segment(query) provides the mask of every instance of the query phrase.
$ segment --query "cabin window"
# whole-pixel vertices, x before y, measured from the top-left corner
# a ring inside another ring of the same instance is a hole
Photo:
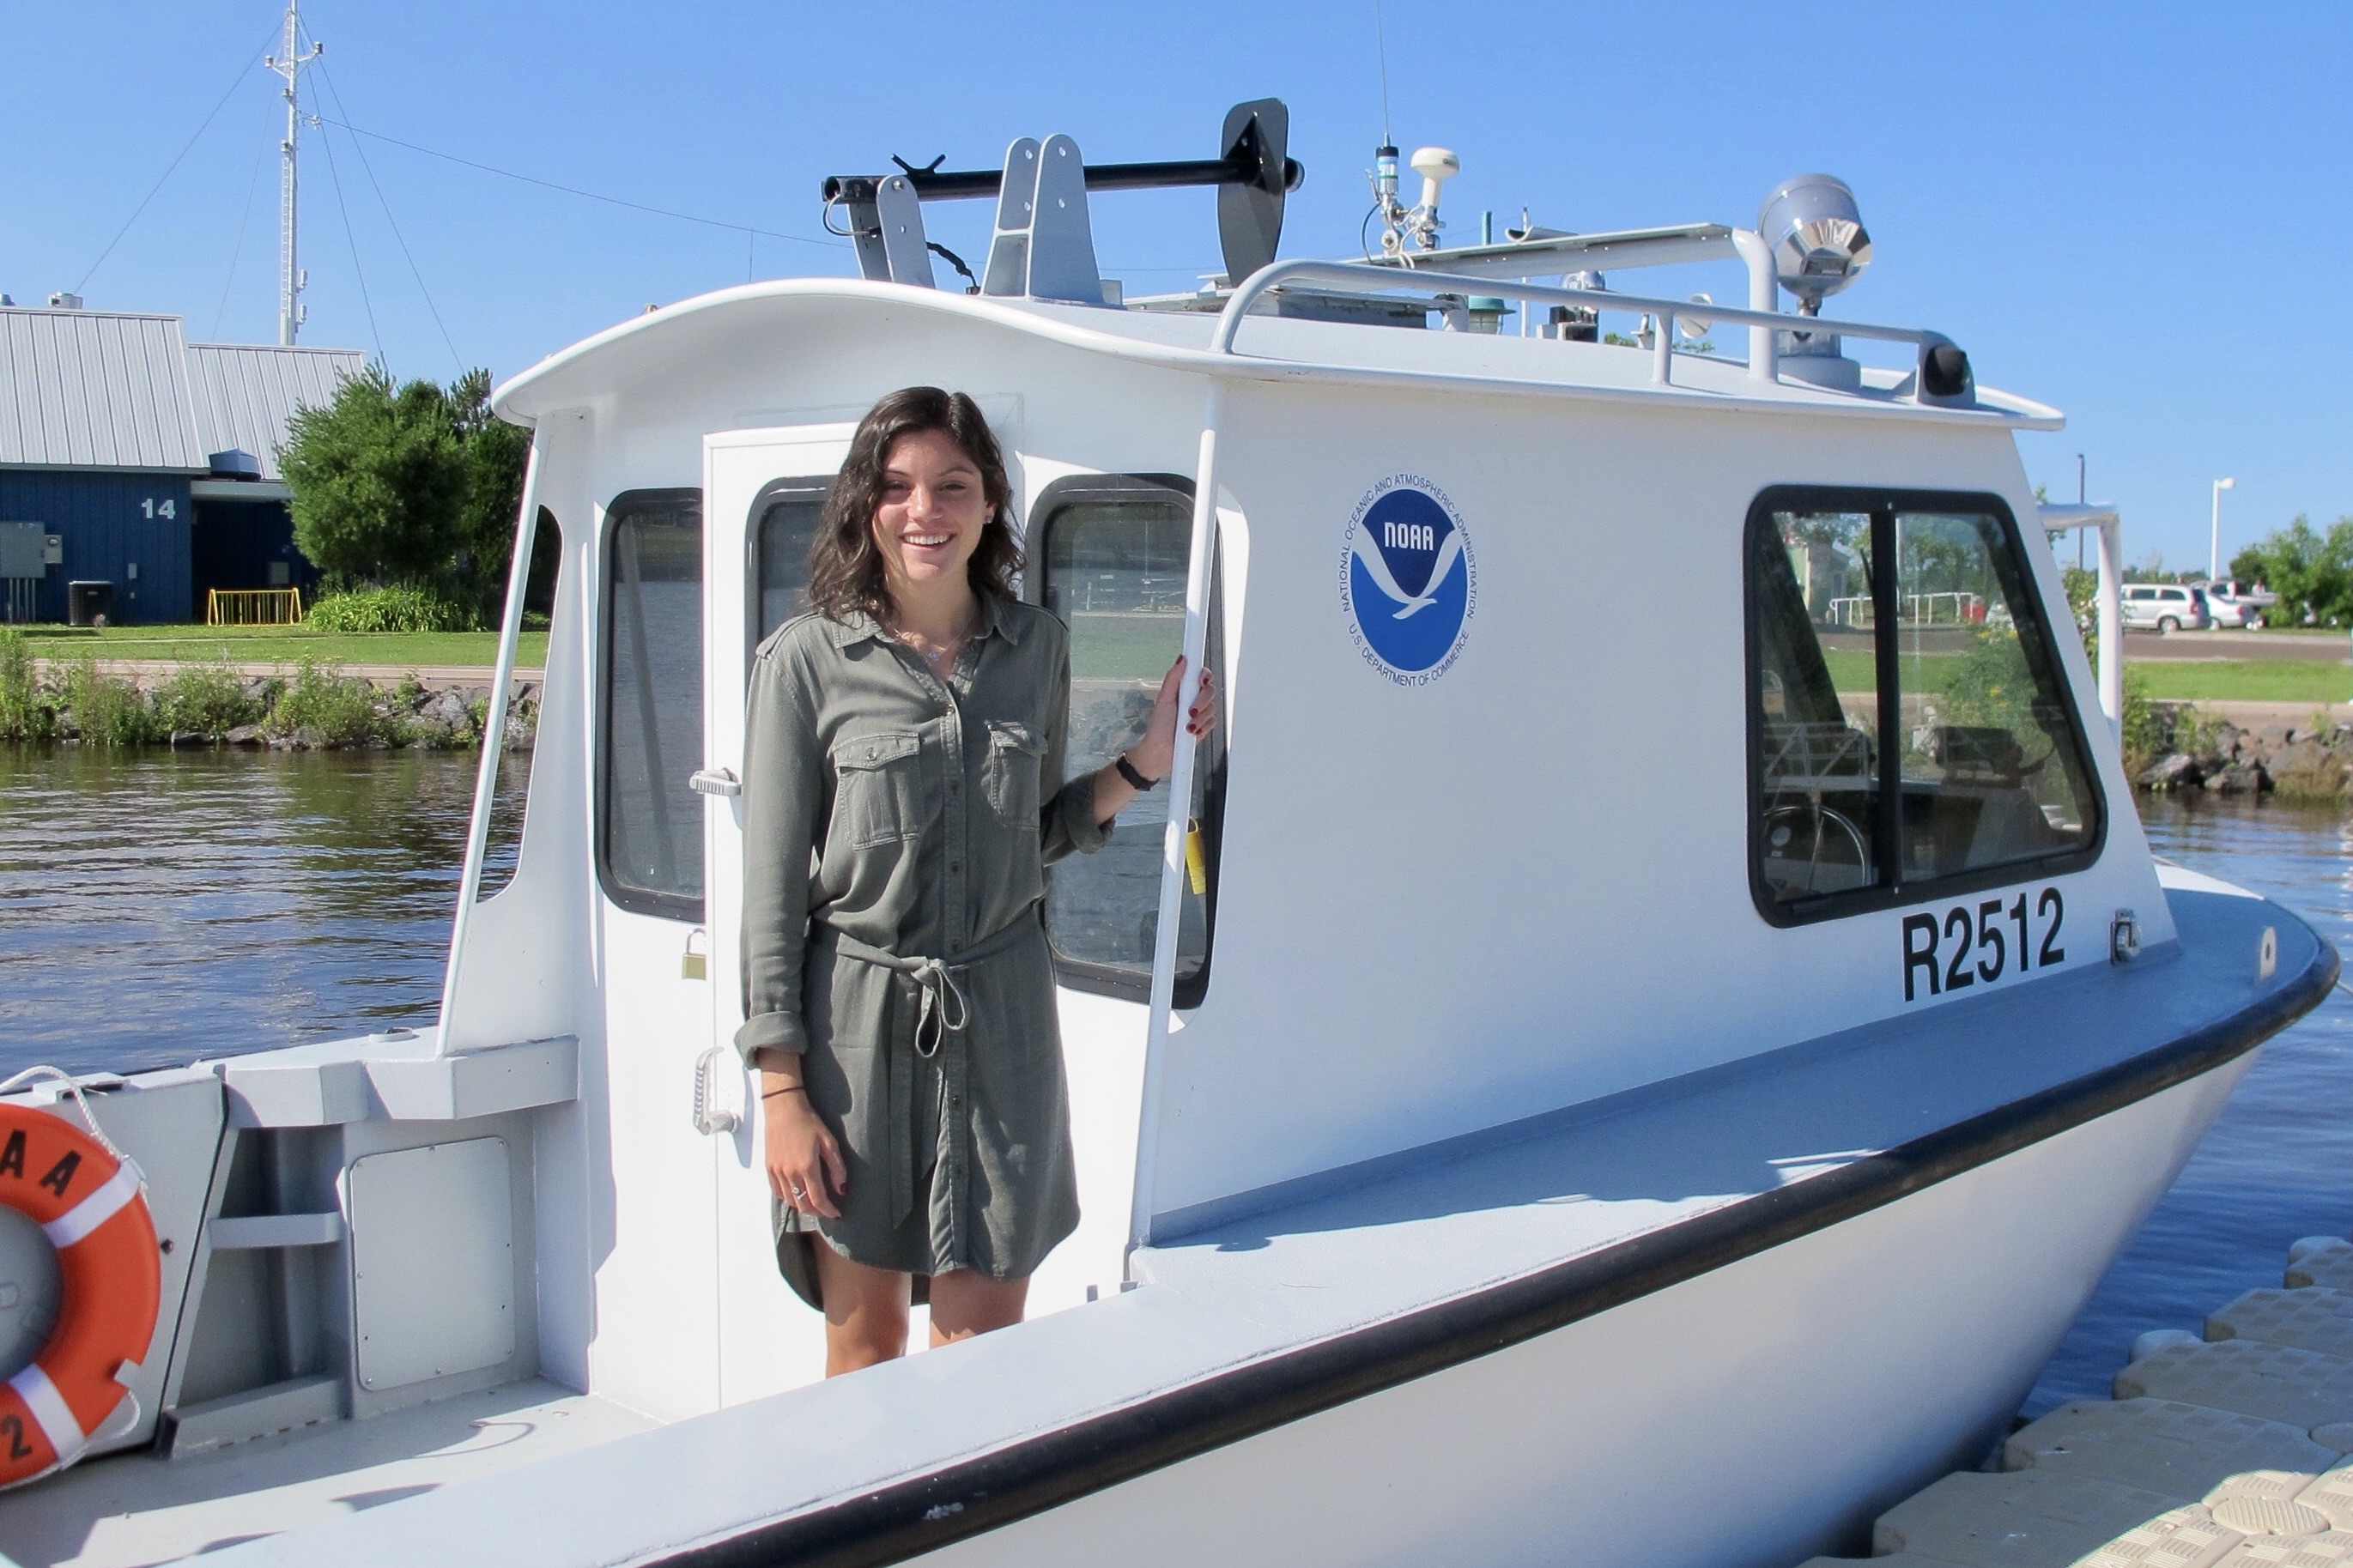
[[[1163,676],[1182,649],[1192,506],[1187,482],[1175,478],[1092,476],[1058,481],[1039,497],[1029,538],[1029,592],[1071,628],[1072,688],[1065,767],[1072,777],[1101,769],[1140,735]],[[1072,987],[1143,999],[1149,992],[1168,803],[1166,786],[1138,798],[1118,816],[1113,839],[1095,855],[1067,858],[1050,871],[1046,921],[1060,980]],[[1175,1005],[1196,1007],[1205,994],[1213,921],[1225,764],[1222,727],[1203,745],[1186,816],[1199,829],[1201,887],[1187,877],[1181,896],[1175,982]],[[1208,640],[1213,670],[1220,635],[1217,599],[1213,591]]]
[[[1776,923],[1793,923],[2073,868],[2095,856],[2105,826],[2087,749],[2014,521],[1998,497],[1778,489],[1760,496],[1749,518],[1746,567],[1752,751],[1752,880],[1759,909]]]
[[[751,642],[754,649],[786,621],[810,608],[807,595],[811,550],[830,482],[830,477],[777,479],[764,487],[752,508],[755,623]]]
[[[679,921],[702,921],[704,887],[703,809],[687,780],[703,762],[703,582],[701,491],[685,489],[626,492],[607,508],[602,637],[598,862],[607,896],[623,908]]]

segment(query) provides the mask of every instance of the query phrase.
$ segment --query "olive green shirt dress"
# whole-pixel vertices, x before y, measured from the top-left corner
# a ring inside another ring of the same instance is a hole
[[[922,657],[862,615],[844,623],[807,614],[788,622],[758,648],[750,680],[744,763],[744,1058],[765,1048],[801,1053],[809,1101],[840,1140],[849,1184],[838,1219],[806,1216],[776,1205],[778,1264],[803,1298],[818,1302],[806,1241],[813,1229],[851,1260],[925,1277],[967,1267],[997,1279],[1026,1278],[1077,1224],[1078,1209],[1050,954],[1042,924],[1043,867],[1071,852],[1099,849],[1110,830],[1094,820],[1092,776],[1062,781],[1071,679],[1067,627],[1043,608],[981,596],[981,619],[944,683]]]

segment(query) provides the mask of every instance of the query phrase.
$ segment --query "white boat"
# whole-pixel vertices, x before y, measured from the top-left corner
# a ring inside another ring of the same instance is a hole
[[[0,1549],[20,1562],[292,1563],[1492,1563],[1602,1559],[1762,1568],[1854,1542],[1877,1510],[1987,1448],[2107,1264],[2194,1148],[2257,1046],[2327,994],[2337,956],[2286,910],[2151,858],[2118,756],[2115,666],[2096,677],[2070,616],[2045,528],[2101,525],[2104,651],[2117,648],[2113,512],[2037,507],[2014,441],[2060,416],[1984,385],[1947,338],[1819,315],[1869,258],[1859,213],[1835,181],[1792,181],[1752,229],[1711,225],[1442,247],[1434,221],[1448,154],[1367,261],[1274,261],[1288,164],[1279,103],[1238,108],[1215,161],[1087,171],[1069,138],[1016,142],[1003,171],[835,182],[867,276],[731,288],[627,321],[507,383],[496,407],[534,433],[515,568],[552,528],[563,558],[518,866],[495,892],[481,886],[498,737],[488,743],[441,1012],[412,1029],[87,1085],[90,1112],[139,1163],[163,1253],[154,1341],[80,1464],[0,1498]],[[813,513],[861,410],[886,391],[924,382],[972,392],[1007,449],[1037,598],[1073,628],[1073,770],[1107,759],[1179,647],[1219,671],[1229,722],[1048,891],[1085,1220],[1039,1273],[1024,1325],[826,1383],[820,1321],[780,1279],[737,1028],[742,714],[751,650],[792,608]],[[1194,297],[1120,302],[1096,274],[1088,189],[1217,183],[1229,277]],[[979,293],[934,287],[923,204],[976,194],[999,201]],[[1741,269],[1745,309],[1622,292],[1591,275],[1710,260]],[[512,679],[522,595],[511,593],[498,682]],[[23,1103],[79,1119],[54,1084]]]

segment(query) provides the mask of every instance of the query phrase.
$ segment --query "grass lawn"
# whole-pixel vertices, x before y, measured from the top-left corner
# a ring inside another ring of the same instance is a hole
[[[89,628],[30,627],[22,629],[35,658],[47,659],[77,658],[87,653],[103,660],[226,660],[236,663],[276,663],[292,666],[306,658],[325,664],[388,666],[403,668],[438,667],[492,667],[498,655],[496,632],[332,635],[287,626],[208,626],[190,625]],[[548,634],[526,631],[520,641],[519,664],[528,668],[543,666]]]
[[[2127,662],[2127,672],[2148,697],[2156,700],[2215,701],[2254,700],[2339,703],[2353,699],[2353,667],[2297,659],[2294,661],[2237,661],[2215,663],[2171,661]]]
[[[1181,647],[1184,624],[1181,609],[1173,613],[1113,613],[1080,612],[1070,615],[1073,679],[1107,678],[1157,681],[1164,677],[1170,663]]]
[[[2353,700],[2353,667],[2309,660],[2128,661],[2126,668],[2137,687],[2149,699],[2165,700],[2229,701],[2250,700],[2337,703]],[[1871,654],[1831,648],[1824,653],[1836,688],[1842,692],[1869,694],[1875,689],[1874,666]]]

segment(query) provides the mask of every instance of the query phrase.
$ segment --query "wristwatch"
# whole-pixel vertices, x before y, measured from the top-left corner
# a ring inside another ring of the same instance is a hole
[[[1125,753],[1122,753],[1115,760],[1115,768],[1124,780],[1139,793],[1147,793],[1155,787],[1159,781],[1145,777],[1131,763]]]

